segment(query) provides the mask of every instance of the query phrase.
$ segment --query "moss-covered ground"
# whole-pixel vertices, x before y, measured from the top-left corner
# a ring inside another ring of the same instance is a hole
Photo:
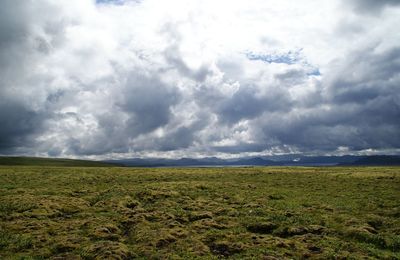
[[[23,166],[1,166],[0,171],[0,259],[135,259],[214,259],[221,258],[246,259],[358,259],[363,258],[400,259],[400,168],[379,167],[273,168],[268,167],[242,168],[106,168]]]

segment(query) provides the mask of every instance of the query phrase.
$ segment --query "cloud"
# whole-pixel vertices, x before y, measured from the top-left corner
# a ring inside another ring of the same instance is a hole
[[[169,89],[162,83],[158,80],[153,78],[140,77],[139,75],[135,75],[135,77],[129,77],[124,90],[125,96],[123,103],[120,107],[130,116],[127,122],[127,126],[131,135],[134,137],[141,134],[150,132],[169,123],[171,116],[171,107],[179,101],[179,92],[175,89]]]
[[[38,133],[41,129],[41,125],[45,117],[41,114],[30,110],[23,107],[22,105],[10,102],[3,102],[0,106],[0,122],[1,126],[0,133],[0,150],[12,150],[14,148],[25,145],[30,141],[30,137]]]
[[[72,0],[67,3],[42,0],[27,2],[6,0],[0,12],[0,154],[11,154],[102,158],[117,157],[148,156],[188,157],[193,156],[219,156],[223,157],[295,152],[320,154],[335,153],[345,147],[347,151],[356,153],[370,149],[377,151],[399,151],[400,75],[400,35],[396,30],[400,15],[397,1],[282,1],[272,4],[267,1],[258,0],[247,3],[240,1],[194,1],[172,0],[164,3],[156,0],[136,1],[114,1]]]
[[[339,62],[340,65],[331,72],[332,82],[328,79],[322,81],[320,85],[325,86],[321,93],[319,102],[310,107],[303,107],[297,106],[297,110],[292,110],[287,114],[273,113],[267,114],[256,123],[255,128],[263,125],[259,140],[275,140],[282,145],[289,144],[302,151],[331,151],[340,146],[350,147],[351,150],[359,150],[383,147],[397,148],[400,143],[396,140],[400,127],[398,120],[400,113],[400,98],[399,93],[400,79],[398,75],[399,68],[398,59],[399,61],[398,48],[387,50],[381,53],[372,48],[359,50],[349,54],[345,62]]]
[[[288,92],[282,89],[276,88],[271,88],[267,93],[263,94],[257,93],[257,87],[249,86],[243,86],[238,89],[231,98],[222,100],[220,105],[217,105],[217,113],[220,117],[220,122],[226,122],[235,123],[243,119],[250,120],[259,116],[265,112],[271,112],[278,111],[283,113],[288,111],[291,106],[291,102]]]
[[[379,1],[369,0],[353,0],[351,1],[354,7],[355,11],[362,13],[373,14],[379,14],[384,8],[389,7],[399,6],[400,2],[396,0],[383,0]]]

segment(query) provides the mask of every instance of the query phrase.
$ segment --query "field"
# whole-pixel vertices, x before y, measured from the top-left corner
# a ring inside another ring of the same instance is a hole
[[[287,168],[283,167],[225,168],[151,168],[23,166],[0,166],[0,259],[83,259],[104,258],[127,259],[135,258],[150,259],[214,259],[226,257],[236,259],[297,259],[301,258],[334,259],[358,259],[363,258],[400,259],[400,167],[365,167]]]
[[[114,167],[119,165],[102,162],[97,161],[79,160],[70,159],[58,158],[60,159],[55,158],[51,158],[29,157],[6,157],[0,156],[0,165],[17,166],[47,166],[70,167]]]

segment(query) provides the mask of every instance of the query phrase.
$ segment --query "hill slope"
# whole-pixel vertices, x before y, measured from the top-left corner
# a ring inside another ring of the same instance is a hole
[[[355,155],[337,156],[313,156],[291,155],[287,155],[283,156],[250,157],[230,159],[225,159],[212,157],[200,158],[183,158],[177,159],[155,158],[134,158],[128,159],[106,160],[105,163],[115,163],[129,167],[195,167],[218,166],[336,166],[351,166],[374,165],[391,166],[400,165],[400,156],[359,156]]]
[[[120,165],[110,163],[94,161],[82,160],[67,159],[59,158],[51,158],[29,157],[0,157],[0,165],[7,165],[12,166],[10,165],[31,166],[51,166],[74,167],[114,167]]]
[[[394,156],[381,155],[377,156],[366,156],[358,159],[353,162],[345,164],[342,165],[368,166],[396,166],[400,165],[400,156]]]

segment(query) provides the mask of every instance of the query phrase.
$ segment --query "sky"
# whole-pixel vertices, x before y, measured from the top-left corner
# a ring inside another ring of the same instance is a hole
[[[0,154],[101,159],[109,158],[160,157],[172,158],[217,156],[223,158],[285,154],[324,155],[365,154],[400,154],[400,4],[399,0],[241,0],[67,0],[2,0],[0,11]]]

